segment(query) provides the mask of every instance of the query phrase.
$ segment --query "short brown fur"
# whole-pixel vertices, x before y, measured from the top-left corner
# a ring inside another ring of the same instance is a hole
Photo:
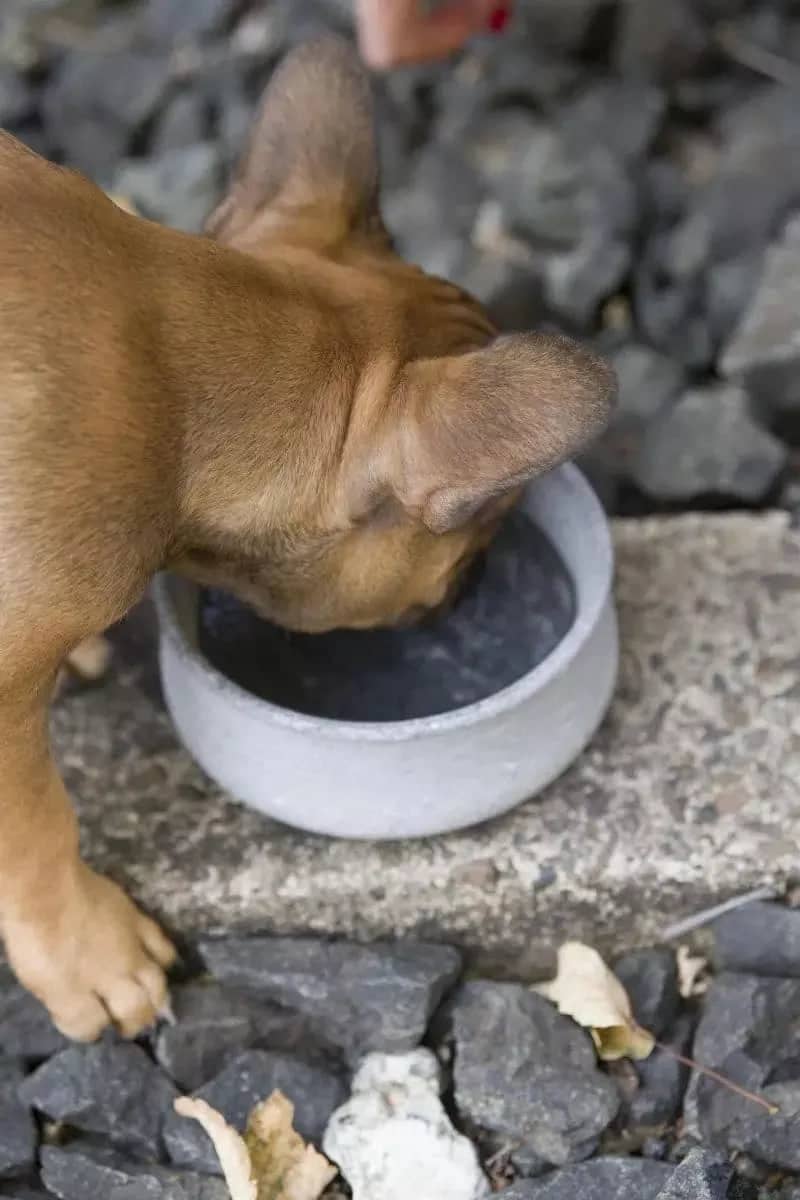
[[[605,424],[613,394],[612,374],[597,358],[565,339],[535,335],[498,339],[480,306],[458,289],[397,259],[381,222],[368,83],[348,46],[332,38],[295,51],[274,76],[239,173],[204,237],[183,236],[125,213],[82,177],[46,162],[0,133],[0,926],[11,963],[68,1035],[91,1040],[110,1020],[130,1036],[152,1021],[166,999],[164,971],[174,956],[167,938],[111,883],[93,873],[79,858],[76,821],[47,746],[47,707],[59,666],[78,644],[123,616],[163,566],[225,586],[288,627],[311,631],[395,622],[441,602],[522,482],[570,455]]]

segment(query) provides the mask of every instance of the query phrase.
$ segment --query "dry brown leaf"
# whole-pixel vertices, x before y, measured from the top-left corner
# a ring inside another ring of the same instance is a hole
[[[679,992],[682,998],[687,999],[705,994],[709,986],[708,972],[709,966],[708,960],[701,956],[693,956],[688,945],[680,945],[676,953],[678,976]]]
[[[252,1175],[250,1155],[243,1139],[225,1120],[223,1116],[204,1101],[188,1097],[180,1097],[175,1101],[174,1108],[179,1115],[197,1121],[213,1143],[232,1200],[258,1200],[257,1184]]]
[[[317,1200],[337,1171],[322,1154],[304,1143],[293,1127],[294,1107],[282,1093],[277,1091],[251,1112],[244,1139],[225,1121],[222,1115],[201,1100],[184,1097],[175,1101],[175,1109],[181,1115],[198,1121],[213,1143],[232,1200]]]
[[[535,988],[538,992],[555,1003],[559,1011],[590,1031],[600,1058],[605,1061],[614,1061],[623,1057],[643,1059],[649,1056],[655,1046],[655,1038],[635,1022],[630,1000],[625,989],[593,948],[578,942],[567,942],[559,949],[556,979]]]
[[[257,1200],[316,1200],[338,1173],[327,1159],[313,1147],[307,1145],[293,1127],[294,1106],[281,1092],[275,1091],[267,1100],[256,1107],[250,1115],[245,1139],[258,1183]]]

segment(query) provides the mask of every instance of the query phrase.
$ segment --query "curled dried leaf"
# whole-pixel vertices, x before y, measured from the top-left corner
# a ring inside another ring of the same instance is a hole
[[[244,1139],[226,1122],[222,1115],[201,1100],[184,1097],[174,1103],[179,1114],[198,1121],[213,1143],[232,1200],[317,1200],[336,1174],[336,1170],[321,1153],[306,1144],[293,1127],[294,1107],[281,1092],[276,1091],[251,1112]]]
[[[175,1111],[180,1115],[197,1121],[212,1141],[232,1200],[258,1200],[257,1184],[252,1174],[250,1155],[243,1139],[225,1120],[221,1114],[201,1099],[181,1097],[174,1102]]]
[[[590,1031],[600,1058],[605,1061],[613,1061],[625,1057],[643,1059],[649,1056],[656,1044],[653,1035],[640,1027],[634,1018],[630,1000],[623,986],[594,949],[579,942],[567,942],[559,949],[557,973],[553,980],[536,988],[538,992],[555,1003],[559,1010]]]

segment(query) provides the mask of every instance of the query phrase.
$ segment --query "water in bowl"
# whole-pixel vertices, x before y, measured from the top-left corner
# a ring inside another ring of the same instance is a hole
[[[484,699],[516,681],[546,658],[569,630],[576,612],[572,579],[553,545],[522,511],[512,513],[477,567],[455,607],[412,628],[358,632],[341,631],[315,636],[289,633],[262,619],[234,598],[212,589],[201,596],[199,640],[202,652],[219,671],[254,695],[291,710],[325,718],[366,722],[402,720],[450,711]]]

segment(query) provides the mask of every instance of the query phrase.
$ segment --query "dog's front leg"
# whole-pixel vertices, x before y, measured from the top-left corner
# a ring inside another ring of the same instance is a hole
[[[140,912],[115,884],[93,872],[79,857],[77,822],[63,784],[50,756],[46,715],[52,686],[52,672],[35,680],[0,689],[0,928],[10,962],[23,983],[44,1002],[58,1027],[69,1037],[91,1041],[111,1022],[130,1037],[153,1022],[166,1000],[165,968],[173,961],[174,950],[157,926]]]

